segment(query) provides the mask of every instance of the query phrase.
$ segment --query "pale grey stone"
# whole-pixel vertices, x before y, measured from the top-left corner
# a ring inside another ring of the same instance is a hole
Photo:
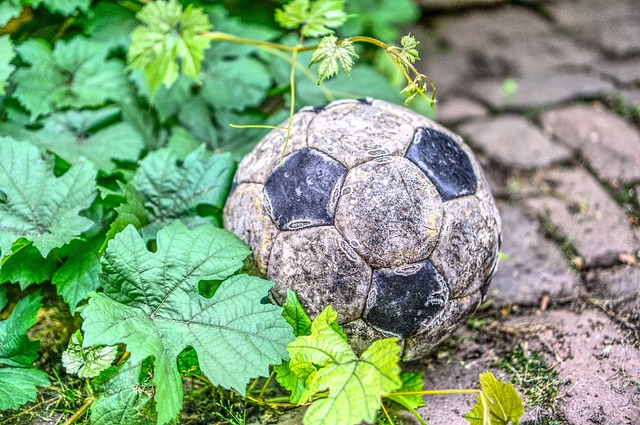
[[[498,243],[500,231],[493,206],[481,201],[475,196],[467,196],[444,203],[444,214],[439,241],[430,258],[434,266],[445,278],[448,284],[451,297],[456,298],[466,296],[480,291],[484,284],[490,276],[498,255]]]
[[[414,130],[413,124],[406,119],[407,114],[401,116],[362,102],[349,102],[323,109],[310,124],[308,146],[323,152],[350,168],[354,166],[373,159],[391,155],[403,155],[413,136]]]
[[[416,166],[404,158],[385,156],[352,169],[345,180],[335,213],[335,226],[352,248],[373,267],[395,267],[415,262],[428,257],[437,241],[442,219],[442,203],[436,188]]]
[[[571,157],[570,151],[548,139],[540,130],[524,118],[514,115],[504,115],[491,119],[471,122],[460,126],[460,132],[468,136],[474,145],[482,150],[490,157],[501,164],[510,167],[525,169],[531,169],[550,166],[555,163],[566,161]]]
[[[523,111],[529,109],[558,104],[569,100],[588,99],[600,97],[611,93],[614,89],[613,84],[597,76],[576,72],[551,72],[542,74],[526,75],[515,79],[517,88],[514,94],[506,94],[503,90],[504,79],[493,79],[481,81],[474,84],[471,89],[476,96],[490,104],[493,108],[502,110]]]
[[[640,133],[636,128],[619,116],[600,108],[595,108],[585,105],[576,105],[547,112],[542,115],[541,122],[547,132],[553,135],[569,146],[586,159],[599,176],[613,184],[634,182],[640,179]]]
[[[579,256],[583,258],[586,266],[609,266],[617,262],[620,254],[634,255],[640,245],[624,212],[591,175],[581,168],[549,170],[538,173],[534,180],[534,186],[544,189],[540,195],[525,199],[525,204],[553,226],[558,234],[574,246]]]
[[[276,239],[272,249],[267,277],[276,283],[273,289],[273,294],[280,305],[286,299],[286,289],[293,289],[297,294],[303,307],[312,318],[321,312],[327,305],[331,305],[338,313],[339,323],[348,322],[359,318],[364,308],[371,280],[372,270],[342,238],[332,226],[326,226],[281,232]]]
[[[266,275],[270,253],[275,238],[278,232],[277,228],[266,212],[263,205],[263,185],[251,183],[242,183],[235,187],[227,200],[224,211],[224,225],[225,229],[234,233],[252,249],[260,273]]]
[[[484,117],[489,113],[483,106],[476,102],[467,98],[461,97],[453,97],[449,99],[438,103],[436,107],[436,112],[437,118],[440,122],[448,124],[454,124],[468,119]]]

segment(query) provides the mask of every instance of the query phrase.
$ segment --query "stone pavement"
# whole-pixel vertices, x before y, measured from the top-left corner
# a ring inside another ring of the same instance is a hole
[[[561,382],[556,399],[551,405],[527,406],[524,423],[593,424],[640,424],[640,197],[640,3],[636,0],[522,0],[513,2],[494,0],[420,0],[425,13],[420,25],[410,30],[422,40],[422,67],[438,86],[437,120],[463,135],[483,162],[503,218],[503,259],[488,294],[493,305],[479,315],[487,326],[462,329],[431,358],[409,366],[427,369],[428,388],[474,388],[479,373],[488,368],[506,379],[511,375],[496,368],[496,362],[516,346],[525,346],[528,353],[544,354]],[[420,411],[430,425],[467,423],[461,416],[473,406],[473,396],[426,398],[428,405]]]

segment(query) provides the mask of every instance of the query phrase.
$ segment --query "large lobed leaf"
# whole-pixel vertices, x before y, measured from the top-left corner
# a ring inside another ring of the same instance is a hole
[[[124,73],[124,66],[120,61],[106,58],[108,51],[105,46],[80,37],[76,37],[67,42],[58,40],[53,50],[45,40],[30,39],[19,45],[16,49],[23,60],[32,66],[25,68],[20,68],[13,74],[12,79],[16,85],[14,96],[30,111],[32,120],[57,108],[99,106],[110,100],[115,101],[125,98],[129,92],[129,85]]]
[[[196,207],[206,206],[219,211],[223,208],[235,170],[235,163],[229,154],[207,155],[203,144],[201,147],[187,156],[180,164],[175,154],[171,149],[162,149],[151,153],[141,162],[134,178],[134,183],[141,195],[144,205],[148,212],[148,224],[143,227],[142,232],[144,239],[153,238],[158,230],[178,218],[191,227],[211,221],[196,214]]]
[[[272,286],[271,282],[245,275],[229,276],[241,267],[244,258],[251,252],[235,235],[211,226],[202,226],[190,231],[181,222],[175,222],[157,233],[157,252],[149,252],[133,226],[127,227],[110,242],[104,256],[102,279],[104,293],[93,294],[82,314],[84,318],[85,345],[126,343],[132,362],[139,362],[150,356],[154,356],[154,377],[158,423],[168,423],[181,410],[183,390],[176,362],[177,355],[189,345],[197,352],[202,371],[212,383],[244,393],[246,384],[251,377],[267,375],[269,364],[278,364],[287,354],[284,348],[292,338],[291,328],[281,316],[279,307],[259,303]],[[197,292],[200,280],[224,280],[211,299],[204,298]]]
[[[381,405],[381,397],[401,387],[399,360],[398,356],[400,348],[395,338],[376,340],[358,359],[342,335],[336,331],[337,313],[329,306],[312,322],[311,335],[299,337],[287,347],[291,357],[290,364],[291,371],[304,381],[306,389],[299,400],[304,401],[319,392],[328,389],[329,393],[327,397],[316,400],[308,409],[303,419],[305,425],[319,424],[348,425],[364,421],[373,422]]]
[[[13,48],[13,45],[9,36],[5,34],[5,36],[0,37],[0,95],[3,95],[5,93],[5,89],[6,81],[11,74],[15,68],[10,62],[11,62],[15,55]]]
[[[0,137],[0,192],[5,199],[0,204],[0,249],[4,257],[12,252],[12,244],[21,237],[33,242],[42,256],[46,257],[53,248],[61,247],[92,226],[93,221],[78,214],[90,206],[95,196],[95,171],[88,161],[81,160],[60,177],[54,176],[52,162],[42,157],[38,149],[29,143],[17,141],[9,137]]]
[[[30,341],[26,334],[27,330],[35,323],[36,315],[41,305],[41,298],[39,294],[35,293],[24,298],[17,303],[11,315],[5,320],[0,321],[0,410],[15,409],[21,405],[36,398],[37,391],[36,386],[44,386],[50,384],[45,373],[31,366],[32,362],[38,358],[39,341]],[[5,298],[5,302],[0,302],[0,308],[4,307],[6,301],[4,288],[0,287],[0,298]]]

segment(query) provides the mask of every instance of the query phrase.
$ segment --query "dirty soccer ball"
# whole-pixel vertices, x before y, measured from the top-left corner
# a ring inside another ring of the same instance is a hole
[[[363,349],[376,339],[397,335],[403,347],[403,359],[417,358],[427,353],[479,307],[497,263],[500,235],[500,218],[482,171],[476,159],[460,137],[434,122],[405,108],[381,101],[368,99],[334,102],[322,108],[304,108],[294,116],[290,140],[281,167],[280,158],[287,130],[272,130],[239,165],[234,186],[224,211],[225,226],[252,247],[259,272],[276,283],[271,295],[279,304],[285,301],[287,287],[295,290],[305,309],[313,318],[329,304],[339,313],[339,319],[356,350]]]

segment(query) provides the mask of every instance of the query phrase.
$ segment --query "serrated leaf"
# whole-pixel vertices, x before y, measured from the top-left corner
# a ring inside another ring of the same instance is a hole
[[[413,63],[417,60],[419,60],[419,53],[416,47],[421,43],[415,39],[415,37],[409,34],[402,37],[401,40],[402,49],[400,52],[401,55],[411,63]]]
[[[293,0],[281,9],[277,9],[275,15],[276,22],[281,26],[288,29],[294,29],[300,27],[300,33],[306,37],[317,37],[333,33],[335,28],[341,27],[347,19],[347,16],[343,10],[343,0],[318,0],[311,2],[308,0]]]
[[[330,35],[323,38],[314,52],[311,59],[310,65],[318,63],[318,72],[320,77],[319,82],[332,77],[338,74],[338,63],[348,77],[354,63],[352,57],[358,58],[352,42],[345,40],[338,44],[338,39],[334,36]]]
[[[28,3],[28,1],[20,0],[4,0],[0,2],[0,26],[4,26],[10,20],[19,16],[22,10],[23,4]]]
[[[32,367],[30,368],[0,368],[0,410],[12,409],[16,409],[23,404],[36,399],[37,393],[37,386],[45,386],[50,385],[46,373]]]
[[[290,370],[304,381],[306,389],[300,399],[304,401],[320,391],[329,390],[328,396],[314,401],[305,414],[303,421],[304,425],[321,424],[352,424],[364,421],[373,422],[381,405],[381,397],[401,387],[399,360],[398,354],[400,349],[396,338],[377,340],[358,359],[345,340],[334,328],[333,323],[337,323],[337,313],[329,306],[313,320],[311,331],[311,335],[299,337],[287,346],[290,356]]]
[[[38,293],[34,293],[18,301],[11,315],[5,320],[0,321],[0,364],[11,366],[24,367],[28,367],[38,358],[39,341],[30,341],[26,333],[28,329],[36,323],[36,315],[41,306],[41,298]]]
[[[130,43],[130,34],[139,23],[135,17],[135,12],[115,2],[99,2],[93,6],[79,19],[85,32],[91,39],[104,45],[109,49],[120,47],[127,48]]]
[[[49,254],[45,259],[40,253],[30,242],[24,239],[19,239],[13,244],[11,253],[3,258],[0,270],[0,282],[10,282],[19,284],[22,290],[33,284],[39,284],[50,280],[58,264],[54,255]]]
[[[99,275],[101,268],[99,257],[97,249],[100,245],[101,240],[97,238],[89,242],[77,240],[72,241],[65,249],[66,258],[64,262],[60,267],[53,275],[51,281],[56,287],[57,292],[69,306],[70,312],[74,313],[78,304],[87,298],[88,293],[99,288],[100,284]]]
[[[142,364],[129,361],[122,366],[116,373],[103,382],[94,384],[97,395],[91,406],[90,418],[93,425],[110,425],[115,424],[148,425],[155,424],[157,419],[152,404],[154,388],[150,383],[150,379],[148,375],[141,378],[144,374]]]
[[[90,206],[96,194],[95,185],[95,171],[89,161],[80,161],[60,177],[53,176],[53,163],[43,158],[36,147],[26,142],[19,142],[9,137],[0,137],[0,189],[6,198],[5,202],[0,203],[0,249],[4,257],[11,252],[12,244],[21,237],[31,241],[44,258],[51,250],[67,243],[84,231],[94,224],[90,219],[80,216],[79,212]]]
[[[140,135],[129,124],[120,122],[105,126],[101,124],[119,114],[119,108],[106,108],[95,111],[83,111],[71,110],[52,114],[44,121],[43,128],[34,134],[38,145],[53,152],[70,164],[75,164],[83,157],[89,159],[98,169],[108,172],[115,171],[116,165],[112,160],[136,161],[145,145]],[[100,126],[98,130],[93,129]]]
[[[50,45],[43,40],[29,39],[16,48],[22,59],[32,66],[18,69],[11,78],[16,85],[14,95],[22,105],[31,111],[31,120],[51,112],[57,108],[74,107],[79,108],[101,106],[110,100],[117,101],[126,97],[129,93],[129,85],[124,74],[124,65],[118,60],[106,58],[108,51],[105,46],[81,37],[76,37],[68,41],[57,41],[52,52]]]
[[[202,143],[197,139],[188,131],[182,127],[173,127],[167,143],[167,148],[171,149],[175,154],[178,160],[182,161],[191,153],[199,148]]]
[[[14,70],[15,66],[10,63],[15,56],[13,45],[9,36],[5,35],[0,37],[0,95],[3,95],[5,92],[5,88],[7,80]]]
[[[6,287],[0,285],[0,311],[3,310],[6,305],[8,301],[6,293]]]
[[[144,239],[152,239],[157,231],[171,221],[179,219],[191,227],[212,222],[207,218],[196,215],[197,206],[205,205],[221,210],[225,203],[235,170],[235,163],[228,154],[207,155],[203,144],[201,147],[187,156],[183,162],[179,165],[175,153],[168,149],[162,149],[151,153],[142,160],[134,178],[134,183],[141,195],[147,212],[149,223],[141,229]]]
[[[210,40],[199,33],[210,30],[210,24],[207,17],[200,8],[195,8],[190,4],[185,10],[176,0],[153,2],[145,5],[136,16],[143,24],[135,29],[131,34],[132,42],[128,52],[128,59],[130,67],[136,69],[142,69],[146,78],[146,83],[153,98],[161,84],[170,86],[181,73],[197,80],[205,49],[209,48]]]
[[[90,378],[98,376],[100,373],[110,367],[116,357],[117,351],[117,346],[110,346],[100,347],[96,346],[82,347],[82,333],[78,330],[71,336],[68,347],[62,354],[62,363],[67,373],[77,375],[82,378]]]
[[[244,393],[249,378],[268,375],[268,365],[287,357],[284,347],[292,338],[290,327],[282,317],[280,307],[260,303],[273,284],[260,278],[242,275],[226,278],[240,268],[250,251],[235,235],[211,226],[202,226],[191,231],[178,221],[157,232],[157,252],[147,251],[144,241],[131,225],[110,241],[103,258],[103,272],[101,277],[105,293],[93,294],[82,314],[84,321],[85,345],[125,343],[134,363],[151,356],[155,357],[153,381],[156,385],[156,408],[160,425],[172,421],[181,409],[183,389],[176,362],[177,355],[187,346],[193,347],[198,354],[201,370],[212,383]],[[212,298],[207,299],[198,294],[198,282],[202,280],[224,280]]]
[[[133,225],[137,229],[142,228],[148,221],[147,213],[144,207],[144,199],[132,183],[125,184],[119,183],[124,198],[124,202],[114,209],[118,213],[116,218],[111,224],[109,230],[106,235],[104,245],[100,250],[103,251],[108,241],[112,239],[129,225]]]
[[[489,409],[489,416],[491,425],[505,425],[509,424],[518,425],[520,417],[524,414],[524,409],[522,400],[511,383],[506,383],[496,378],[491,372],[487,371],[479,375],[481,390],[486,396]],[[484,425],[485,410],[479,396],[472,410],[464,416],[471,425]]]

